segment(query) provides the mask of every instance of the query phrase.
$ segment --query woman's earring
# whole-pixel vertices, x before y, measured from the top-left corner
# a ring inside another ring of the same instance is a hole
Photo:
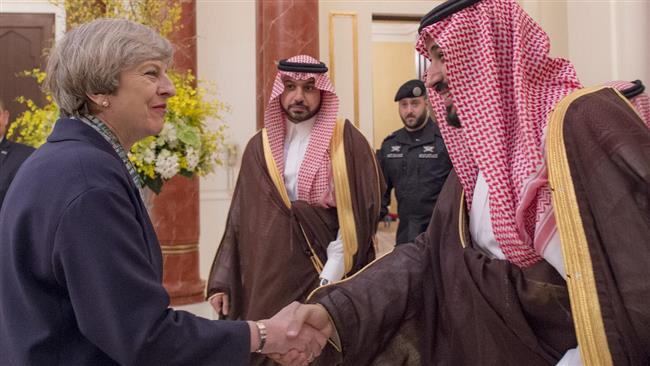
[[[110,104],[107,100],[105,100],[101,103],[103,107],[108,108]]]

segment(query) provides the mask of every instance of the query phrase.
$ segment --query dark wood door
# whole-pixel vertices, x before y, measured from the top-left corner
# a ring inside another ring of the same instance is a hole
[[[45,100],[39,86],[33,78],[18,75],[23,71],[38,68],[45,69],[45,52],[51,47],[54,36],[54,14],[0,13],[0,96],[10,113],[10,120],[13,120],[27,108],[15,101],[17,96],[25,96],[42,106]]]

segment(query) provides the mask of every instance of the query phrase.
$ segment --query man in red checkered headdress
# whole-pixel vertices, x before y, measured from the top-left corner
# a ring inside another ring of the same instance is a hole
[[[318,287],[352,274],[376,257],[373,242],[380,210],[383,185],[373,152],[365,138],[350,122],[337,119],[339,100],[326,73],[328,67],[312,57],[301,55],[279,62],[277,75],[264,117],[264,128],[250,140],[242,158],[242,165],[232,201],[224,235],[215,258],[208,282],[207,295],[216,311],[232,319],[256,319],[271,316],[294,300],[304,301],[309,293]],[[255,365],[272,362],[260,357],[254,360]]]
[[[514,0],[458,0],[442,3],[422,20],[417,49],[431,60],[426,79],[430,100],[442,131],[454,168],[440,194],[428,230],[413,243],[400,246],[347,282],[317,290],[310,300],[321,305],[305,305],[298,310],[296,328],[304,321],[322,330],[334,324],[342,352],[343,365],[401,364],[426,365],[650,365],[650,283],[650,131],[622,94],[610,87],[583,88],[568,60],[549,57],[549,40],[543,31]]]

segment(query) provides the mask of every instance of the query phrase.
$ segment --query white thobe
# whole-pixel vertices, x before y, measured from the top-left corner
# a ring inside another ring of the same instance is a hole
[[[315,117],[299,123],[294,123],[286,121],[286,130],[284,150],[285,165],[284,166],[284,180],[286,189],[290,200],[293,201],[297,200],[298,196],[297,188],[298,184],[298,173],[308,147],[310,135],[314,125]],[[319,277],[326,279],[330,282],[340,280],[344,274],[344,261],[343,242],[340,229],[335,240],[329,243],[327,249],[327,254],[328,258]]]

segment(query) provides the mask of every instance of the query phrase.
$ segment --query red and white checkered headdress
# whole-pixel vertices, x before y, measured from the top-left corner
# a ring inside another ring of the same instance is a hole
[[[285,123],[286,115],[280,104],[280,96],[284,90],[283,76],[299,80],[306,80],[311,78],[315,79],[315,87],[321,91],[321,106],[316,118],[305,155],[298,172],[298,199],[306,201],[313,205],[328,206],[335,206],[329,149],[339,109],[339,100],[329,79],[325,73],[314,73],[278,71],[264,117],[264,125],[267,130],[272,154],[279,171],[284,173],[284,145],[286,129]],[[304,55],[299,55],[286,60],[291,63],[314,64],[320,64],[320,62],[312,57]]]
[[[544,152],[544,136],[549,116],[554,106],[565,96],[581,86],[573,67],[567,60],[549,58],[549,37],[520,7],[514,0],[483,0],[452,14],[441,20],[422,29],[416,47],[420,53],[429,57],[424,41],[431,37],[443,52],[447,72],[448,86],[463,127],[454,128],[445,123],[440,124],[455,170],[465,191],[469,208],[479,169],[483,173],[489,187],[489,203],[494,234],[508,260],[523,268],[542,260],[540,254],[545,248],[556,229],[551,203]],[[433,90],[429,90],[429,96],[439,121],[445,121],[446,113],[442,98]]]

